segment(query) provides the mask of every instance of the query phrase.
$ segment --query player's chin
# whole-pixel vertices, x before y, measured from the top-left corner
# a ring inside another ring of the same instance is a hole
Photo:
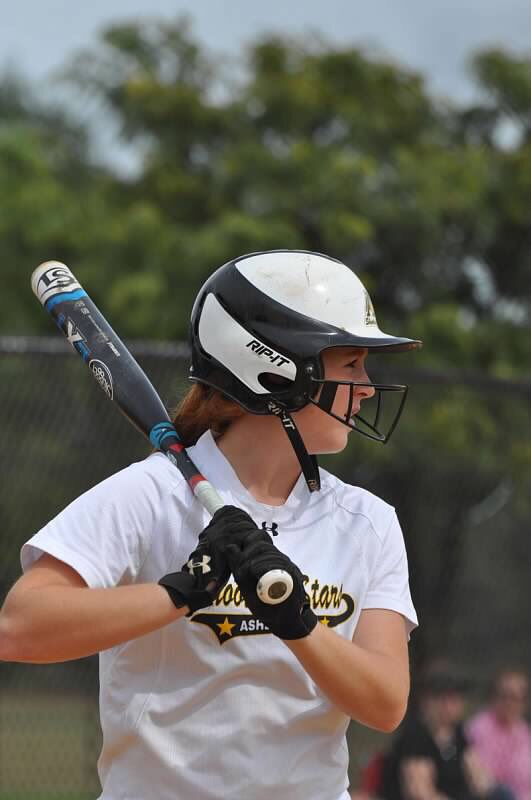
[[[340,424],[334,430],[330,430],[327,434],[322,436],[318,442],[316,442],[316,447],[313,452],[317,455],[320,454],[331,454],[338,453],[344,450],[348,442],[348,438],[350,431],[349,427],[345,425]]]

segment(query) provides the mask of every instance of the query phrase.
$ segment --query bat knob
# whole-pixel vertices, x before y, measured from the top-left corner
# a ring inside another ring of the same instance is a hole
[[[259,598],[262,602],[273,605],[281,603],[291,595],[293,588],[293,580],[290,574],[284,570],[278,569],[268,571],[258,582],[256,591]]]

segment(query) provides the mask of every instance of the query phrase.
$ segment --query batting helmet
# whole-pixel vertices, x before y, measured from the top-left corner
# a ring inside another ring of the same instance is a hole
[[[375,420],[370,422],[360,416],[340,418],[331,412],[338,385],[348,383],[351,387],[351,404],[356,383],[325,380],[322,353],[327,348],[343,346],[367,348],[370,353],[399,352],[418,348],[422,342],[388,334],[380,330],[369,295],[359,278],[342,262],[322,254],[296,250],[275,250],[248,254],[228,262],[211,275],[200,289],[192,310],[190,333],[192,356],[190,379],[214,387],[253,414],[274,414],[280,418],[296,452],[311,491],[318,490],[320,485],[316,458],[308,455],[290,413],[313,403],[359,433],[382,442],[388,440],[400,417],[407,392],[407,386],[395,384],[370,384],[377,394]],[[382,395],[386,392],[399,392],[402,397],[396,414],[385,432],[379,428]]]

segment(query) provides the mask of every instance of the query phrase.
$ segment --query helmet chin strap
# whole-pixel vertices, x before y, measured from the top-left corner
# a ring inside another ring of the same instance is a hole
[[[268,402],[268,407],[271,414],[277,416],[288,436],[304,474],[309,491],[314,492],[319,491],[321,487],[319,471],[317,459],[315,455],[310,455],[307,451],[302,438],[291,415],[283,408],[274,401],[270,399]]]

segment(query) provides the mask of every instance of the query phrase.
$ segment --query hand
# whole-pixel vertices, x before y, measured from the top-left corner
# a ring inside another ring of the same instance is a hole
[[[478,797],[484,797],[495,788],[495,781],[493,777],[483,764],[478,754],[472,747],[468,747],[465,752],[463,758],[463,765],[466,778],[469,786]]]
[[[278,637],[285,640],[299,639],[309,635],[319,620],[311,610],[309,598],[304,589],[304,577],[298,567],[272,543],[271,539],[265,531],[257,529],[247,533],[239,543],[228,543],[225,549],[232,572],[249,609]],[[285,570],[292,576],[294,585],[292,593],[287,599],[277,605],[266,604],[259,599],[256,591],[258,581],[266,572],[277,569]]]
[[[198,545],[180,571],[166,575],[158,582],[166,589],[177,608],[188,606],[189,610],[188,616],[201,608],[210,606],[229,579],[231,571],[225,550],[229,543],[241,543],[250,532],[259,530],[251,517],[244,511],[233,506],[224,506],[216,512],[208,524],[198,537]]]

